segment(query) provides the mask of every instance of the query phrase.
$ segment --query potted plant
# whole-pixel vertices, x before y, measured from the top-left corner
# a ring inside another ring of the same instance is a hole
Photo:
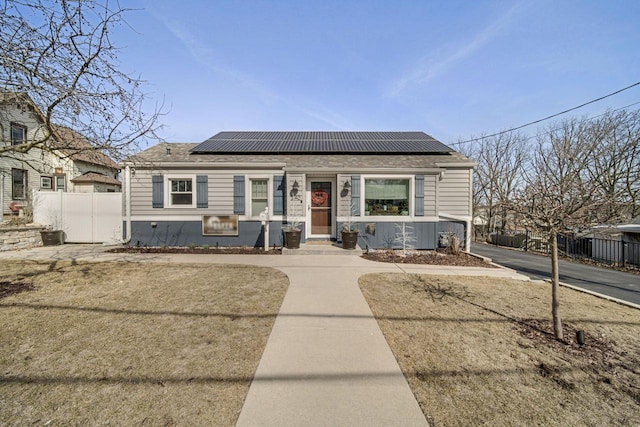
[[[289,249],[298,249],[300,246],[301,236],[300,221],[293,220],[284,227],[283,228],[285,239],[285,247]]]
[[[45,229],[40,232],[42,241],[44,246],[52,246],[59,245],[63,244],[63,230],[54,230],[50,225]]]
[[[46,228],[40,232],[42,241],[44,246],[51,246],[60,245],[64,243],[64,235],[60,225],[61,221],[60,213],[58,211],[52,210],[48,213],[48,217],[50,224],[46,226]]]
[[[342,245],[343,249],[356,249],[359,231],[357,227],[352,225],[351,219],[351,215],[349,215],[346,222],[342,224],[342,230],[341,234],[342,240]]]

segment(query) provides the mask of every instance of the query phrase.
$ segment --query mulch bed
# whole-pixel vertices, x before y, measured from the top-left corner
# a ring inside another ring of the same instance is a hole
[[[163,247],[124,246],[123,246],[118,248],[112,249],[106,252],[117,253],[150,253],[173,254],[237,254],[260,255],[281,255],[281,248],[272,248],[268,251],[264,251],[264,248],[250,247],[171,247],[167,246]]]
[[[371,251],[362,255],[363,258],[374,261],[392,263],[415,264],[425,264],[449,266],[462,266],[475,267],[498,268],[482,259],[464,252],[455,255],[437,251],[413,251],[404,255],[399,250],[378,250],[376,251]]]
[[[398,250],[374,250],[362,255],[363,258],[373,261],[391,263],[416,264],[425,264],[449,266],[461,266],[495,268],[495,266],[476,256],[462,252],[456,255],[438,251],[413,251],[404,255]],[[113,253],[146,253],[181,254],[237,254],[260,255],[280,255],[283,250],[277,246],[265,252],[263,248],[250,247],[168,247],[124,246],[107,251]]]

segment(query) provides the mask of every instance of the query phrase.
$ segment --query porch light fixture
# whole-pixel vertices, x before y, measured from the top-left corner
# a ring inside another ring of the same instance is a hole
[[[342,198],[348,196],[351,185],[349,180],[346,180],[344,183],[343,188],[340,194]]]
[[[294,200],[298,200],[298,198],[301,202],[301,199],[298,193],[299,193],[299,185],[297,181],[298,180],[294,180],[292,187],[289,194],[293,201]]]

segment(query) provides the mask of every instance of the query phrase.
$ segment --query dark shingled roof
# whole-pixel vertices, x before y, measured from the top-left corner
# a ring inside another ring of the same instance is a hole
[[[310,131],[268,132],[234,131],[233,132],[221,132],[203,142],[192,149],[193,153],[209,154],[230,153],[306,153],[361,154],[441,154],[455,151],[424,132],[344,132]]]

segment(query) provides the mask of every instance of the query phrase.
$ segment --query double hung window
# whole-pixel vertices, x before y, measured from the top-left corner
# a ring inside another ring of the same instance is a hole
[[[26,199],[27,191],[28,175],[26,170],[18,169],[12,169],[12,200],[22,200]]]
[[[170,179],[170,205],[193,205],[193,183],[192,179],[186,179],[183,178],[179,179]]]
[[[258,217],[264,210],[268,205],[268,179],[251,179],[251,215],[254,217]]]
[[[11,141],[12,145],[18,145],[22,144],[26,142],[27,133],[27,129],[25,126],[14,123],[10,124],[11,137]]]

